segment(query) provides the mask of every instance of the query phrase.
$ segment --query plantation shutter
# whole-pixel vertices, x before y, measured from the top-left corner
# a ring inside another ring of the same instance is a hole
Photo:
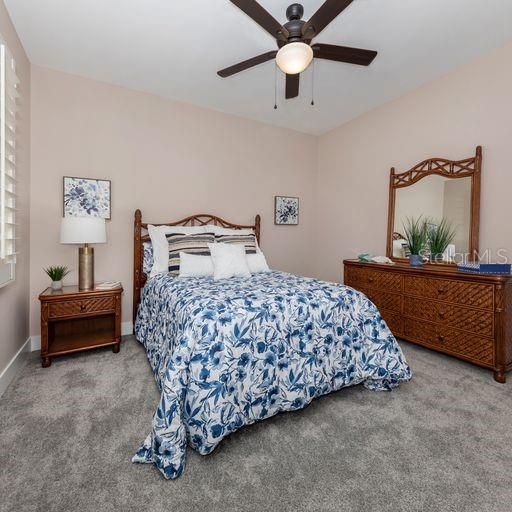
[[[16,258],[16,116],[18,92],[18,80],[15,70],[15,62],[9,50],[0,37],[0,287],[13,280]]]

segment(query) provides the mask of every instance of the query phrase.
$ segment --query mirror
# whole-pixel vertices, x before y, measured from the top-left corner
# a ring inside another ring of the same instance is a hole
[[[406,258],[406,247],[402,246],[407,219],[422,217],[427,223],[427,229],[435,229],[444,218],[448,224],[454,230],[455,236],[445,252],[446,260],[451,255],[469,252],[471,213],[471,178],[452,179],[437,175],[432,175],[426,177],[409,187],[397,189],[395,202],[393,258]]]
[[[478,250],[478,231],[481,151],[478,147],[476,156],[462,161],[452,161],[441,159],[431,159],[424,161],[405,173],[396,174],[391,170],[390,191],[390,205],[388,223],[388,245],[387,256],[396,260],[408,258],[410,251],[405,238],[406,225],[409,219],[420,219],[425,222],[427,233],[431,236],[443,222],[453,233],[453,237],[443,251],[435,257],[436,262],[451,263],[474,259]],[[429,251],[427,247],[426,257]]]

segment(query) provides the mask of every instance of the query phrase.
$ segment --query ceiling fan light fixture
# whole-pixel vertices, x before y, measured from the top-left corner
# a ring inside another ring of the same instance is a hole
[[[276,56],[276,62],[280,69],[285,73],[291,75],[297,74],[303,72],[309,66],[313,59],[313,50],[308,44],[301,42],[293,42],[281,47]]]

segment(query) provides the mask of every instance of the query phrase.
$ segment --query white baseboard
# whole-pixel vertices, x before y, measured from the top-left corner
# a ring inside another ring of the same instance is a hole
[[[30,350],[31,352],[40,350],[41,348],[41,336],[39,335],[32,335],[30,338]]]
[[[121,327],[121,334],[122,336],[129,335],[133,334],[133,322],[129,321],[130,322],[122,322]]]
[[[30,351],[36,351],[41,349],[41,335],[34,335],[30,337]],[[129,335],[133,334],[133,323],[129,321],[130,322],[121,322],[121,336]]]
[[[29,337],[23,345],[11,360],[5,369],[1,372],[0,377],[0,397],[4,393],[10,383],[21,368],[26,360],[27,355],[31,348],[31,338]]]

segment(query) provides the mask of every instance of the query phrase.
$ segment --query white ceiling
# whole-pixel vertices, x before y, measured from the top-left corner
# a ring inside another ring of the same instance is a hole
[[[311,68],[302,75],[300,98],[284,101],[284,76],[279,72],[278,111],[274,110],[274,64],[270,62],[226,79],[216,76],[217,70],[275,48],[275,40],[228,0],[4,0],[29,57],[34,64],[88,77],[250,118],[315,134],[320,134],[447,72],[479,55],[512,40],[512,0],[356,0],[322,32],[316,41],[379,50],[379,55],[369,68],[321,60],[316,61],[315,106],[311,108]],[[261,4],[277,19],[285,23],[285,10],[292,0],[261,0]],[[307,20],[324,0],[303,0]]]

